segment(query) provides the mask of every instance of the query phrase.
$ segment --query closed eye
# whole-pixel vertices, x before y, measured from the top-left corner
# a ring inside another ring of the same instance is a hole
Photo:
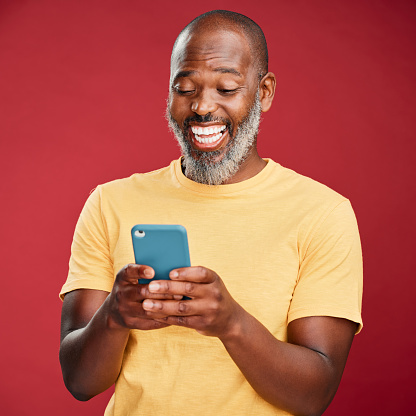
[[[177,87],[173,87],[174,91],[180,95],[189,95],[195,92],[195,90],[182,90]]]
[[[240,88],[238,87],[239,88],[231,89],[217,89],[218,92],[223,95],[231,95],[237,92]]]

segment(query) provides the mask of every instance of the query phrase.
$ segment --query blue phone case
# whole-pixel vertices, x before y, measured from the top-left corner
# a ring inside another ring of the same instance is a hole
[[[137,224],[131,230],[135,260],[137,264],[149,265],[154,269],[155,275],[153,279],[139,279],[139,283],[145,284],[153,280],[169,280],[169,272],[175,268],[190,267],[190,260],[187,235],[186,229],[180,225]]]

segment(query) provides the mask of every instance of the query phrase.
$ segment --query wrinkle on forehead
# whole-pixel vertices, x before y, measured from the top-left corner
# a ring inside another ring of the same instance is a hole
[[[252,56],[250,46],[243,33],[239,30],[222,28],[214,30],[198,30],[191,32],[183,33],[173,49],[171,60],[171,76],[180,67],[187,62],[210,61],[231,65],[233,64],[243,64],[249,66],[252,62]]]

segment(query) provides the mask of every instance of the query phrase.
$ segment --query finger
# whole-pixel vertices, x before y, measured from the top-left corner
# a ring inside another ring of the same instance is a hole
[[[138,323],[135,327],[136,329],[145,330],[150,330],[164,328],[170,326],[167,322],[154,320],[152,319],[153,320],[148,320],[143,323],[143,321],[139,322]]]
[[[116,279],[117,281],[132,284],[138,284],[138,280],[143,278],[146,279],[150,279],[154,277],[154,270],[150,266],[134,264],[128,264],[117,273]]]
[[[120,283],[115,291],[117,299],[119,303],[130,302],[134,302],[138,304],[141,304],[145,298],[164,300],[167,299],[174,299],[178,300],[182,299],[183,295],[176,295],[168,293],[159,292],[155,293],[150,292],[148,288],[148,284],[126,284]]]
[[[170,300],[174,299],[178,300],[182,299],[183,296],[166,293],[153,293],[148,290],[148,285],[144,285],[140,284],[138,285],[128,284],[120,288],[117,293],[117,298],[119,302],[133,302],[141,305],[144,299]]]
[[[190,316],[196,314],[195,301],[191,300],[180,300],[182,301],[168,300],[162,301],[154,299],[145,299],[142,304],[143,309],[149,317],[172,316]]]
[[[150,316],[143,308],[142,303],[131,301],[129,301],[118,305],[117,315],[123,324],[125,326],[134,329],[136,324],[140,324],[141,320],[151,320],[156,317],[158,318],[162,318],[166,317],[166,314],[160,312],[156,312]]]
[[[149,330],[163,328],[168,326],[171,325],[162,319],[164,318],[158,318],[158,320],[150,319],[146,317],[145,318],[145,319],[138,317],[133,317],[126,319],[125,326],[131,329]]]
[[[153,295],[156,294],[165,294],[176,297],[179,296],[187,296],[191,298],[202,297],[205,289],[202,284],[186,281],[181,281],[162,280],[158,281],[151,281],[147,287],[149,293]]]
[[[175,280],[179,280],[195,282],[200,283],[211,283],[215,281],[218,277],[218,276],[214,271],[202,266],[193,267],[179,268],[171,271],[169,275],[170,279]]]
[[[171,299],[180,300],[184,297],[181,295],[165,292],[162,290],[158,290],[150,291],[149,289],[149,285],[154,283],[152,282],[148,285],[140,285],[138,289],[139,296],[139,300],[142,301],[147,298],[152,299],[161,299],[159,300],[167,299]]]
[[[164,324],[187,327],[195,329],[202,334],[205,334],[202,330],[204,327],[202,318],[199,316],[168,316],[164,318],[154,318],[154,320]]]

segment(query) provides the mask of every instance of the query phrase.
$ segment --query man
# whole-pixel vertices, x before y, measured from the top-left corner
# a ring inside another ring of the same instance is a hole
[[[321,185],[258,155],[256,144],[260,114],[270,109],[275,91],[275,76],[268,71],[267,46],[261,29],[247,17],[228,11],[213,11],[198,17],[181,32],[172,50],[168,119],[182,149],[183,157],[166,168],[98,186],[89,198],[80,216],[73,241],[69,275],[61,293],[64,297],[60,357],[65,383],[75,398],[85,401],[116,383],[115,392],[106,410],[106,415],[173,415],[192,414],[215,415],[320,415],[331,401],[339,384],[353,337],[361,326],[361,250],[356,222],[348,200]],[[193,267],[172,270],[169,281],[157,281],[143,285],[137,283],[139,278],[153,278],[154,270],[145,265],[135,265],[129,229],[137,223],[180,223],[187,228]]]

